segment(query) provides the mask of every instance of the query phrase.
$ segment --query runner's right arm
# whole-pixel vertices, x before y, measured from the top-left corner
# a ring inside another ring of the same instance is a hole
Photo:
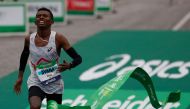
[[[31,37],[27,36],[25,39],[24,48],[21,54],[20,59],[19,73],[18,78],[22,78],[23,76],[24,71],[26,66],[30,51],[29,50],[29,38]]]
[[[14,86],[14,90],[17,94],[20,93],[21,89],[21,86],[23,78],[24,71],[26,66],[30,51],[29,53],[29,41],[30,37],[28,35],[26,38],[25,36],[24,48],[21,55],[20,59],[20,63],[19,70],[18,78]]]

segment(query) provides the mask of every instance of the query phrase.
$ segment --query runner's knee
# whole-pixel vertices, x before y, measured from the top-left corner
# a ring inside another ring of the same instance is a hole
[[[30,109],[40,109],[41,107],[41,101],[40,97],[36,96],[32,96],[30,99]]]

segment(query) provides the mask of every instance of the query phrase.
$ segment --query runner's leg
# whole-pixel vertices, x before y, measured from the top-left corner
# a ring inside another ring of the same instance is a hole
[[[47,96],[47,102],[50,100],[54,100],[55,101],[59,104],[62,104],[62,94],[47,94],[46,98]]]
[[[42,100],[45,98],[45,94],[40,88],[36,86],[32,86],[31,88],[30,86],[29,93],[29,99],[30,109],[40,109],[41,107]]]

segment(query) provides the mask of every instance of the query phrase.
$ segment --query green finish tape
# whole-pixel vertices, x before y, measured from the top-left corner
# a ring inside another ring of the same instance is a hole
[[[167,97],[165,102],[161,105],[158,100],[153,83],[151,79],[147,73],[141,68],[137,67],[135,70],[131,71],[129,71],[112,79],[103,85],[91,96],[89,102],[88,100],[88,104],[89,106],[81,106],[69,107],[62,105],[56,105],[58,104],[54,101],[49,101],[48,104],[48,109],[90,109],[90,107],[91,105],[91,109],[101,109],[106,102],[113,96],[128,79],[130,77],[134,78],[135,79],[141,83],[143,85],[147,92],[151,103],[153,107],[157,109],[165,105],[169,102],[176,102],[180,100],[180,91],[175,92],[171,92],[168,97]]]
[[[101,87],[94,93],[89,101],[89,104],[91,104],[91,108],[94,109],[101,109],[102,106],[116,93],[123,84],[127,81],[129,77],[131,77],[137,80],[143,85],[147,92],[149,96],[150,101],[153,107],[156,108],[156,109],[161,107],[162,105],[160,104],[159,103],[154,87],[154,86],[150,77],[149,76],[143,69],[138,67],[134,71],[130,71],[122,75],[116,77],[111,80],[105,84]],[[180,93],[179,91],[177,92],[171,92],[167,98],[167,99],[163,104],[163,107],[166,103],[171,102],[177,102],[180,98]]]

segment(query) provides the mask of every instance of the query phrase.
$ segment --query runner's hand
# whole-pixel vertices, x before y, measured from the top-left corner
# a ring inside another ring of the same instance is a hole
[[[66,71],[64,70],[70,69],[70,63],[69,63],[64,60],[63,63],[58,65],[58,71],[61,72]]]
[[[14,90],[17,95],[20,94],[21,91],[22,79],[19,78],[16,82],[14,86]]]

